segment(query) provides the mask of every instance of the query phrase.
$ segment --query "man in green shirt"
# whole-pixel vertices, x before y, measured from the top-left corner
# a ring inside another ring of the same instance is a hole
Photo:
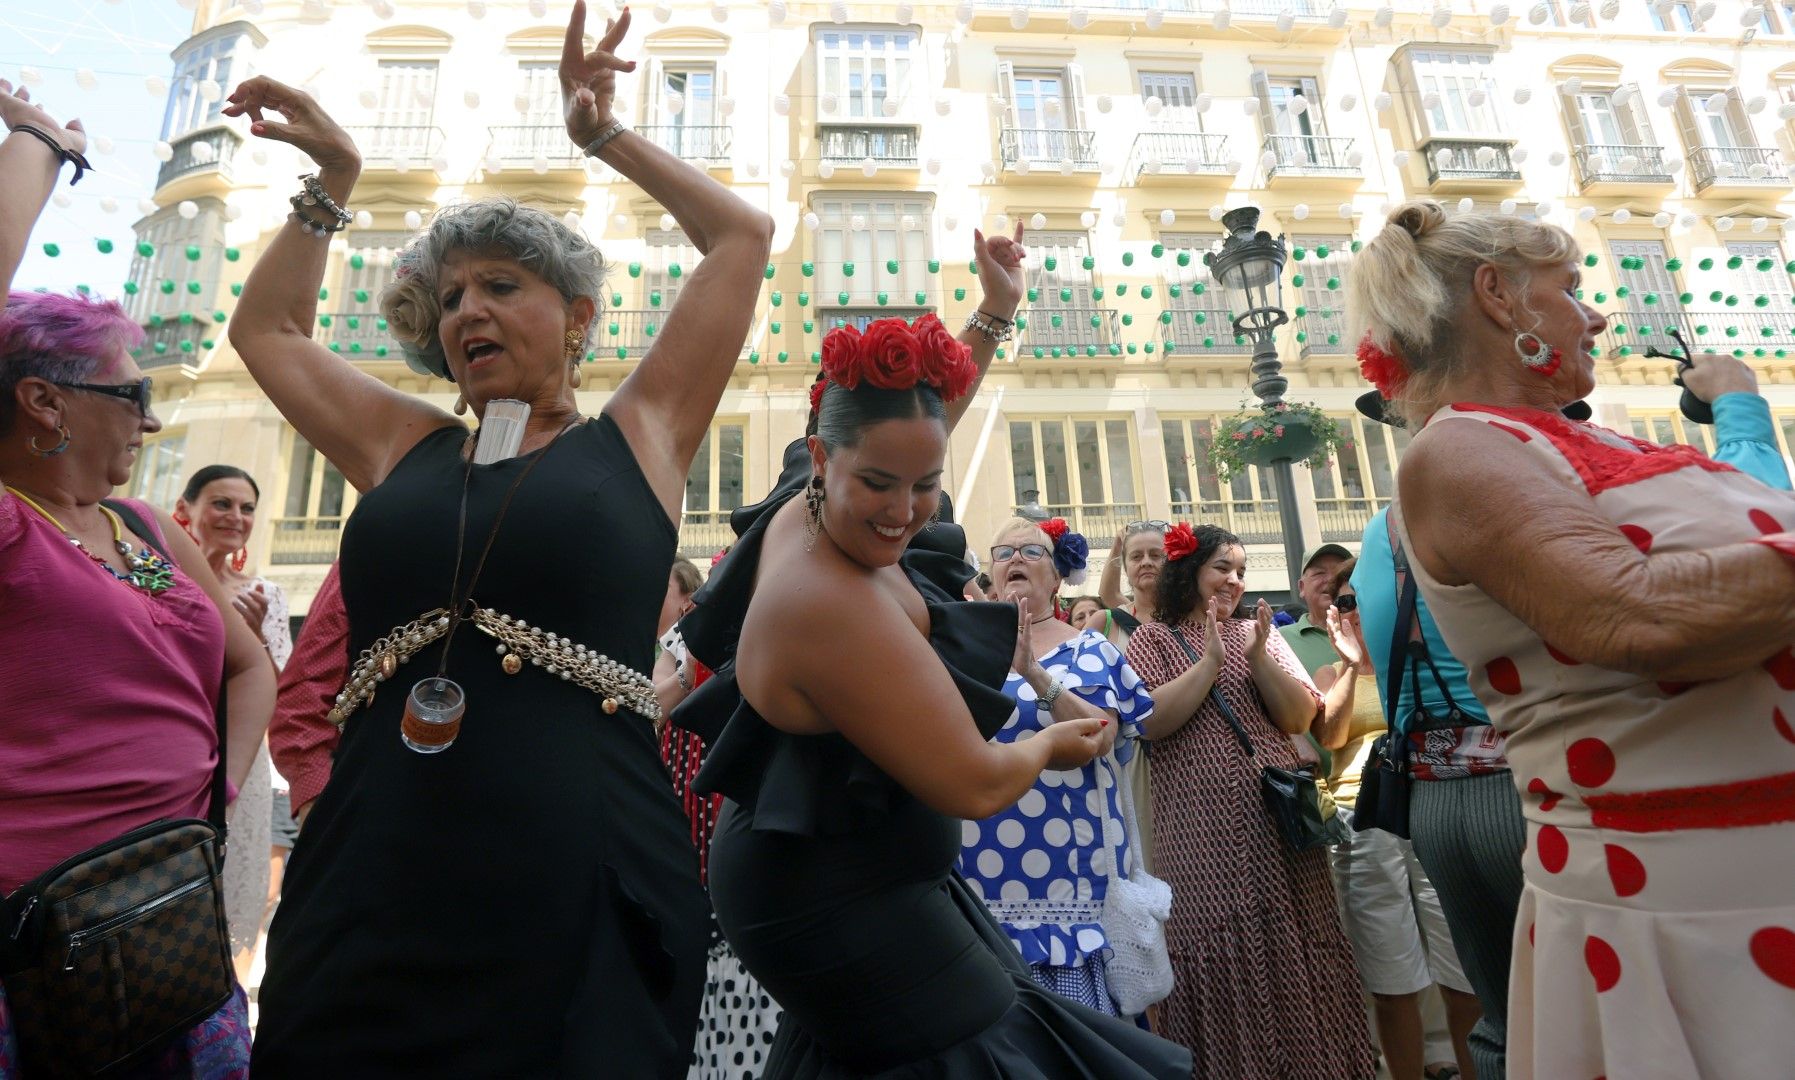
[[[1353,554],[1339,544],[1325,543],[1311,552],[1305,561],[1298,585],[1299,596],[1307,606],[1307,612],[1294,623],[1279,629],[1312,679],[1319,669],[1335,662],[1338,656],[1329,639],[1326,627],[1326,613],[1333,599],[1329,584],[1335,573]]]

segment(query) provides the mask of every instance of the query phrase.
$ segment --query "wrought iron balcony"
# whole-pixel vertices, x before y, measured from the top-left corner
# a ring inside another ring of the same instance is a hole
[[[1584,185],[1599,183],[1644,183],[1671,184],[1674,178],[1665,165],[1663,147],[1655,145],[1609,144],[1588,144],[1577,146],[1574,151]]]
[[[157,184],[159,188],[180,177],[210,170],[227,182],[232,178],[232,160],[243,139],[237,132],[227,127],[213,127],[181,137],[172,144],[173,153],[169,161],[162,163],[158,171]]]
[[[1232,312],[1221,309],[1174,308],[1169,310],[1171,322],[1165,325],[1167,336],[1177,348],[1177,355],[1206,354],[1251,355],[1252,343],[1242,335],[1236,334],[1232,324]]]
[[[730,157],[732,142],[732,127],[725,125],[698,126],[684,125],[657,125],[637,128],[639,134],[677,156],[687,160],[707,163],[725,161]]]
[[[1334,499],[1316,498],[1316,506],[1323,542],[1360,542],[1371,519],[1390,500],[1382,498],[1344,498]]]
[[[1345,313],[1343,308],[1309,309],[1298,320],[1298,331],[1304,335],[1300,346],[1304,354],[1347,354],[1355,351],[1356,345],[1348,342],[1345,326]]]
[[[1436,184],[1443,180],[1473,180],[1518,181],[1522,176],[1510,157],[1512,142],[1480,139],[1434,138],[1422,144],[1421,151],[1427,161],[1429,185]]]
[[[1004,127],[1000,135],[1000,153],[1005,167],[1012,168],[1024,160],[1031,166],[1057,166],[1069,160],[1075,168],[1083,170],[1095,169],[1098,164],[1094,154],[1095,132],[1090,130],[1054,128],[1040,129]]]
[[[1692,177],[1698,190],[1716,183],[1788,187],[1792,178],[1779,149],[1768,147],[1730,147],[1702,146],[1691,150],[1688,161]]]
[[[1085,346],[1095,346],[1106,351],[1109,344],[1117,339],[1118,311],[1109,308],[1057,307],[1051,308],[1035,306],[1025,312],[1027,326],[1021,331],[1018,348],[1032,356],[1032,350],[1037,347],[1049,350],[1054,348],[1082,350]]]
[[[1349,137],[1271,135],[1264,139],[1264,149],[1274,154],[1275,162],[1267,171],[1268,178],[1280,174],[1308,176],[1355,176],[1360,174],[1359,166],[1348,161],[1354,139]]]
[[[1180,173],[1184,175],[1229,175],[1229,169],[1226,154],[1227,136],[1195,132],[1165,131],[1146,131],[1138,134],[1134,141],[1126,171],[1126,175],[1137,182],[1142,174]]]
[[[1280,511],[1276,501],[1220,501],[1206,498],[1201,500],[1172,500],[1171,513],[1177,518],[1220,525],[1248,545],[1273,545],[1276,551],[1282,552],[1282,528]],[[1197,447],[1197,453],[1208,456],[1207,442]],[[1281,565],[1282,554],[1277,557]]]
[[[197,319],[184,323],[177,318],[153,319],[144,325],[145,338],[137,354],[139,368],[147,369],[174,364],[194,364],[202,353],[204,341],[214,332],[221,334],[223,329],[210,322]]]
[[[912,126],[852,125],[819,125],[820,159],[838,165],[858,165],[870,159],[878,166],[915,168],[918,163],[919,128]]]
[[[322,313],[318,317],[319,326],[315,334],[316,340],[342,355],[354,359],[403,359],[398,342],[388,331],[386,321],[376,309]]]
[[[432,161],[442,148],[444,135],[441,129],[433,126],[360,126],[347,129],[361,153],[364,166],[404,172],[413,168],[428,169]]]
[[[489,127],[491,141],[487,155],[497,159],[504,168],[522,167],[533,168],[540,163],[551,169],[580,169],[586,160],[579,147],[573,145],[563,126],[558,125],[511,125]]]
[[[1668,311],[1660,309],[1640,309],[1608,312],[1609,325],[1601,344],[1603,358],[1617,360],[1641,356],[1649,345],[1672,351],[1676,347],[1667,330],[1676,326],[1694,349],[1728,353],[1742,349],[1749,353],[1757,349],[1795,351],[1795,310],[1774,311],[1754,308],[1747,310]]]
[[[589,346],[599,360],[621,360],[618,350],[623,348],[628,358],[639,358],[645,355],[670,312],[672,303],[670,298],[663,307],[644,309],[608,309],[601,313]]]
[[[277,565],[326,565],[335,561],[346,517],[326,517],[275,518],[271,523],[270,563]]]
[[[730,510],[714,511],[687,511],[683,514],[679,535],[679,554],[691,559],[708,559],[727,546],[734,543],[735,535],[729,524]]]
[[[1092,539],[1113,537],[1121,532],[1128,524],[1142,520],[1146,515],[1142,504],[1063,504],[1041,506],[1049,516],[1063,518],[1073,531]]]

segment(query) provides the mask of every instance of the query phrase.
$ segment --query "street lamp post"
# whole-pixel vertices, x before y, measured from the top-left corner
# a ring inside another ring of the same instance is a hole
[[[1226,232],[1221,250],[1203,256],[1216,280],[1227,290],[1233,309],[1240,312],[1232,322],[1236,333],[1247,336],[1253,344],[1252,391],[1267,408],[1281,403],[1289,381],[1282,374],[1275,339],[1276,330],[1290,320],[1281,305],[1282,271],[1286,258],[1284,239],[1257,229],[1261,209],[1249,205],[1226,213],[1221,220]],[[1270,468],[1276,478],[1281,526],[1291,593],[1295,597],[1302,570],[1303,538],[1295,491],[1292,459],[1287,456],[1273,459]]]

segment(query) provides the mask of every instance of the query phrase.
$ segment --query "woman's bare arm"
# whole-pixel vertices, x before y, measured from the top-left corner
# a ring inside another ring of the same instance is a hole
[[[1723,678],[1757,666],[1795,641],[1795,564],[1765,545],[1746,542],[1696,552],[1645,554],[1595,509],[1587,493],[1568,484],[1513,437],[1483,423],[1447,421],[1429,426],[1406,452],[1398,483],[1413,555],[1442,584],[1473,584],[1559,650],[1586,663],[1655,679],[1686,681]]]

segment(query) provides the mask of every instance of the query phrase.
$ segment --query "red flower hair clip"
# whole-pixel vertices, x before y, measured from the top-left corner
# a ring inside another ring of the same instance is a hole
[[[818,413],[828,380],[824,377],[819,377],[813,384],[810,391],[810,410],[812,414]]]
[[[1371,335],[1368,331],[1358,346],[1357,355],[1362,376],[1375,387],[1383,398],[1390,400],[1399,395],[1408,377],[1406,366],[1398,357],[1382,349],[1374,343]]]
[[[1198,546],[1191,527],[1186,523],[1180,522],[1166,531],[1164,541],[1167,561],[1171,562],[1180,560],[1193,554]]]
[[[1063,518],[1057,517],[1040,524],[1041,530],[1057,545],[1070,527]]]
[[[925,384],[935,388],[946,403],[965,395],[978,375],[969,347],[954,337],[934,314],[926,314],[910,324],[899,318],[879,319],[870,324],[864,333],[847,325],[831,331],[823,341],[821,360],[824,378],[850,391],[863,383],[881,389],[902,390]],[[812,411],[820,410],[822,382],[812,389]]]

